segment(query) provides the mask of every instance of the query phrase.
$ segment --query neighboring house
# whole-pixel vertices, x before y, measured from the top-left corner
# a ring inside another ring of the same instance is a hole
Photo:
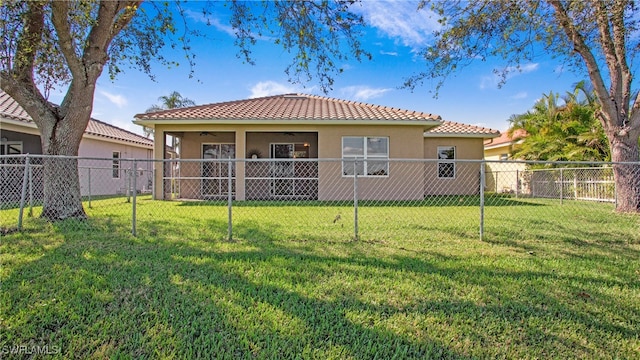
[[[463,166],[449,160],[483,159],[483,140],[499,136],[495,130],[444,121],[438,115],[304,94],[287,94],[251,99],[218,103],[135,115],[134,123],[154,128],[155,139],[154,158],[163,160],[166,135],[180,137],[180,159],[246,159],[263,158],[280,159],[271,163],[249,160],[237,162],[231,169],[234,181],[231,186],[227,183],[229,163],[212,161],[193,166],[181,163],[179,193],[175,195],[170,166],[156,163],[155,196],[158,200],[173,197],[199,199],[226,196],[230,187],[237,200],[297,198],[325,200],[341,200],[345,195],[335,190],[353,184],[354,171],[359,176],[358,196],[363,199],[389,199],[389,193],[395,199],[420,199],[431,194],[474,194],[479,192],[479,164]],[[388,161],[395,159],[421,160],[435,159],[431,164]],[[291,159],[337,159],[334,161],[295,161]]]
[[[79,157],[107,159],[108,160],[84,159],[79,161],[79,172],[82,195],[88,195],[90,190],[91,195],[112,195],[126,192],[128,176],[134,173],[128,171],[132,164],[123,159],[152,159],[153,141],[144,137],[95,119],[90,119],[79,148]],[[26,112],[16,101],[0,89],[0,155],[35,154],[42,154],[42,149],[39,130]],[[138,191],[151,191],[152,183],[152,165],[148,161],[137,166],[136,173],[138,177],[137,186]],[[15,188],[16,184],[3,183],[3,194],[10,192],[17,193],[9,189]],[[22,182],[21,178],[17,180],[7,174],[3,174],[4,181]],[[2,164],[3,171],[10,171],[9,165]],[[41,193],[41,178],[34,184],[39,187]],[[93,178],[89,187],[89,177]]]
[[[506,132],[502,133],[499,137],[485,141],[484,146],[484,159],[488,160],[486,172],[486,190],[501,193],[509,193],[516,192],[521,185],[518,180],[522,171],[526,170],[526,165],[522,163],[503,163],[503,161],[512,160],[518,160],[512,158],[514,151],[514,147],[521,143],[527,135],[526,131],[519,129],[514,131],[511,136]]]

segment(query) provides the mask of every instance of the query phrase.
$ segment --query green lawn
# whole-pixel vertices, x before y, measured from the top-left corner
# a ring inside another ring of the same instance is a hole
[[[137,204],[137,238],[130,235],[130,204],[120,199],[95,200],[88,212],[92,219],[85,223],[69,222],[52,225],[25,216],[24,231],[10,233],[0,238],[0,358],[25,358],[25,351],[47,346],[53,358],[381,358],[638,358],[640,351],[640,217],[611,214],[611,205],[488,199],[484,242],[478,238],[479,209],[470,198],[444,204],[391,204],[363,202],[359,212],[359,241],[353,241],[353,209],[347,204],[294,203],[289,206],[241,204],[233,208],[233,241],[226,241],[228,212],[223,203],[155,202],[144,196]],[[0,225],[7,229],[14,224],[17,210],[3,210]],[[25,346],[21,354],[10,354],[18,346]]]

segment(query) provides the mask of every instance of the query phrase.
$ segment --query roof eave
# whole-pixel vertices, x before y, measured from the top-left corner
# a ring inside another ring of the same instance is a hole
[[[458,133],[454,132],[442,133],[427,133],[423,134],[425,138],[440,138],[447,137],[470,138],[479,138],[486,139],[495,138],[500,136],[500,134],[484,133]]]
[[[351,125],[395,125],[422,126],[427,130],[433,128],[442,124],[441,121],[428,119],[406,120],[378,119],[276,119],[139,119],[135,118],[132,123],[142,126],[153,128],[157,125],[255,125]]]
[[[107,142],[112,143],[125,145],[143,148],[149,149],[153,149],[153,142],[149,143],[145,143],[131,140],[126,140],[100,134],[85,132],[83,135],[83,139],[90,139]]]

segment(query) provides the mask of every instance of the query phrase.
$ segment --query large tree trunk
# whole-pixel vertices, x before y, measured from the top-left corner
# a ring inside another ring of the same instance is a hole
[[[82,205],[78,169],[77,159],[71,158],[47,158],[43,160],[44,177],[45,181],[44,186],[44,198],[43,209],[41,217],[50,221],[54,221],[72,218],[84,220],[87,217]]]
[[[638,144],[638,140],[630,136],[621,137],[619,136],[610,136],[611,155],[613,163],[628,163],[626,164],[613,164],[615,187],[616,185],[616,211],[621,212],[629,212],[636,213],[640,212],[640,158]]]
[[[90,115],[91,108],[79,106],[68,112],[64,119],[50,119],[41,130],[41,138],[44,155],[54,155],[50,157],[46,157],[43,162],[44,178],[44,196],[42,218],[52,221],[62,220],[71,218],[83,219],[87,217],[82,204],[77,158],[79,146]],[[89,104],[92,98],[86,93],[80,96],[89,97]]]

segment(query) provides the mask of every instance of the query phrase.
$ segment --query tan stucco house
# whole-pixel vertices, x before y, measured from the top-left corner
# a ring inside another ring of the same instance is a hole
[[[439,115],[305,94],[286,94],[243,100],[225,102],[135,115],[134,123],[155,129],[154,158],[163,160],[166,135],[180,137],[180,159],[210,159],[209,163],[194,167],[182,162],[180,172],[180,198],[213,198],[227,194],[228,163],[216,163],[215,159],[245,159],[235,163],[231,169],[234,182],[232,189],[237,200],[296,198],[324,200],[341,200],[344,195],[334,189],[351,185],[356,172],[359,179],[359,195],[364,199],[380,199],[381,194],[394,193],[380,189],[407,185],[402,192],[395,192],[396,199],[420,199],[429,194],[443,194],[443,189],[456,194],[477,194],[479,181],[479,166],[459,169],[449,160],[483,159],[483,140],[499,136],[496,130],[444,121]],[[157,163],[154,196],[158,199],[168,199],[170,165]],[[432,166],[410,160],[434,159]],[[416,178],[423,178],[422,186],[414,186]],[[260,159],[279,159],[279,162],[265,162]],[[409,160],[403,163],[394,159]]]
[[[484,149],[484,154],[485,160],[488,160],[486,171],[486,190],[501,193],[506,193],[517,192],[522,185],[520,181],[520,175],[526,168],[526,164],[522,163],[505,162],[509,160],[518,160],[513,158],[514,149],[520,144],[527,135],[526,131],[519,129],[510,134],[506,131],[498,137],[491,139],[485,140]]]
[[[121,159],[152,159],[153,140],[95,119],[90,119],[80,144],[79,151],[79,157],[107,159],[102,161],[89,159],[79,161],[79,172],[82,194],[87,195],[90,190],[92,195],[110,195],[122,193],[127,181],[125,174],[126,168],[130,163],[123,163]],[[40,132],[26,111],[11,97],[5,92],[0,90],[0,155],[42,154]],[[140,163],[138,167],[143,171],[144,178],[139,180],[137,184],[137,191],[150,191],[152,180],[152,165],[148,163]],[[92,186],[89,188],[89,167],[94,167],[93,173]],[[10,192],[11,187],[16,185],[3,183],[5,191]],[[14,181],[5,173],[3,179],[7,181]],[[3,166],[2,171],[7,171],[8,166]]]

